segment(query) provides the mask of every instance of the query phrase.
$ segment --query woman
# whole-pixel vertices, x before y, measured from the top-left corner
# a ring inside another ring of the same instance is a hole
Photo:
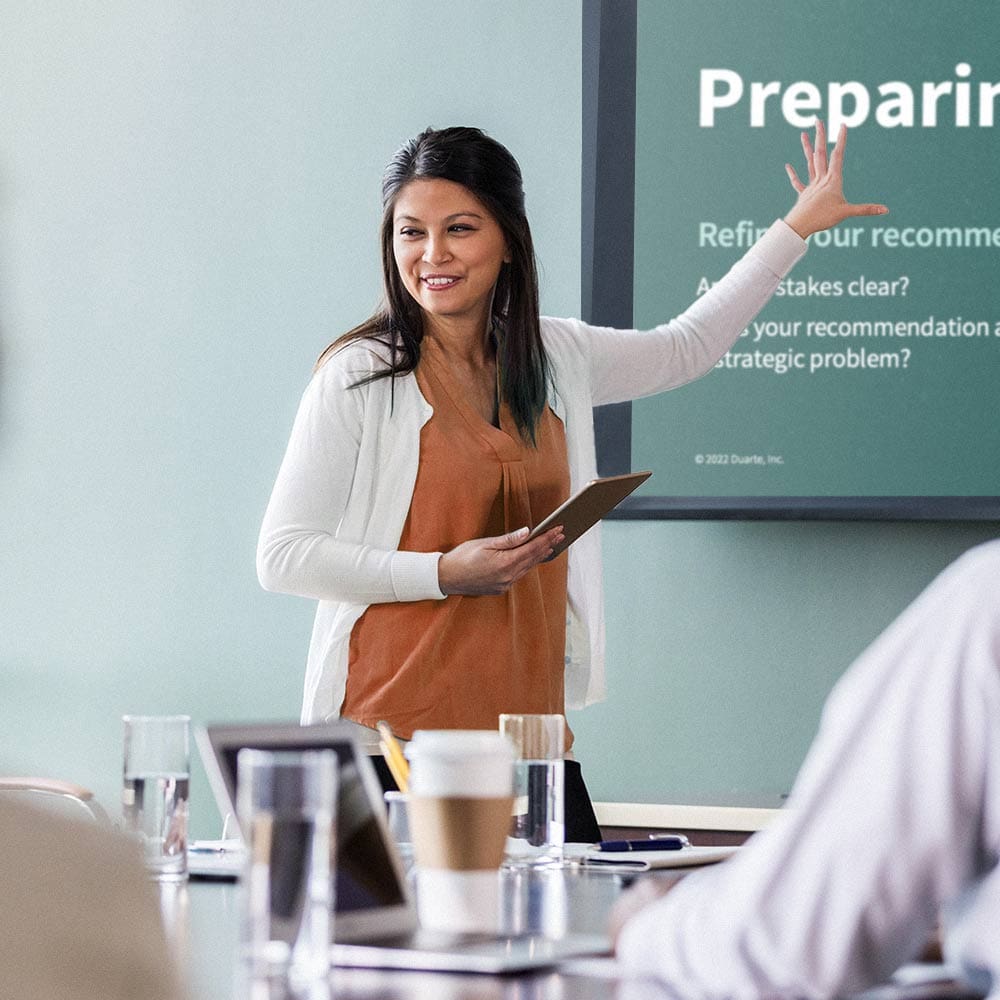
[[[319,600],[307,669],[302,722],[348,717],[369,730],[383,718],[405,739],[417,728],[495,728],[499,712],[562,712],[602,698],[604,633],[599,534],[590,531],[554,560],[546,561],[562,536],[558,526],[530,541],[526,532],[597,472],[591,407],[660,392],[704,375],[729,348],[805,249],[805,238],[848,217],[885,212],[881,205],[849,205],[842,194],[843,130],[829,163],[822,123],[814,146],[802,136],[810,175],[806,185],[786,166],[798,197],[795,205],[729,273],[680,317],[650,331],[620,331],[539,316],[535,261],[518,165],[507,149],[475,128],[430,129],[403,146],[383,176],[382,254],[385,304],[373,317],[337,340],[322,354],[302,402],[262,527],[256,564],[263,587]]]

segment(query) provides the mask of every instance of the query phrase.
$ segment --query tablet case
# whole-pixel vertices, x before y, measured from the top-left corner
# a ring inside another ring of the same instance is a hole
[[[550,528],[562,524],[564,531],[564,540],[554,550],[550,558],[554,558],[615,507],[651,475],[651,470],[631,473],[592,480],[545,518],[531,531],[529,538],[536,537]]]

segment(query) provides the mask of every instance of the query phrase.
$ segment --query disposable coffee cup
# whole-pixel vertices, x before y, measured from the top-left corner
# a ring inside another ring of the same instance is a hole
[[[409,789],[409,820],[415,860],[418,917],[422,926],[430,929],[457,932],[493,932],[499,928],[499,870],[503,860],[512,807],[514,747],[506,737],[495,731],[418,730],[405,749],[411,765]]]

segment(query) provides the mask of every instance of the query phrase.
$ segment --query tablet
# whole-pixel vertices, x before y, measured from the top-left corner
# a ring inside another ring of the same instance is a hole
[[[553,552],[551,558],[555,557],[615,507],[651,475],[651,470],[631,473],[592,480],[540,522],[530,533],[529,539],[536,537],[550,528],[562,524],[564,531],[564,540]]]

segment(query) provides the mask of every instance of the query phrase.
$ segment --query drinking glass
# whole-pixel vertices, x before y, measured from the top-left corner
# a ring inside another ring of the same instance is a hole
[[[190,717],[185,715],[162,716],[126,715],[123,719],[123,786],[122,799],[123,817],[126,829],[141,840],[146,867],[152,877],[160,881],[177,882],[187,879],[187,836],[188,816]]]
[[[506,865],[514,867],[562,864],[565,836],[564,803],[564,746],[565,720],[561,714],[502,714],[499,718],[499,730],[513,742],[516,753],[514,772],[514,806],[510,834],[508,839]]]
[[[337,783],[337,757],[333,751],[264,751],[244,748],[237,755],[237,805],[240,828],[248,848],[243,880],[243,912],[241,953],[255,978],[287,972],[291,979],[305,982],[325,979],[329,969],[332,934],[335,866],[334,856]]]
[[[404,871],[408,877],[413,867],[413,846],[409,820],[409,798],[407,794],[397,790],[384,791],[384,799],[387,810],[387,824],[389,833],[396,844],[403,864]]]

